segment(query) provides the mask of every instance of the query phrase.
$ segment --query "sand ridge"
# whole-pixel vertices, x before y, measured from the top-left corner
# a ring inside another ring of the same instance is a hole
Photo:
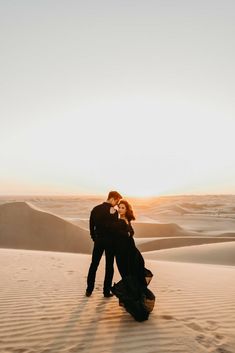
[[[39,250],[47,250],[73,252],[90,253],[92,248],[92,243],[88,231],[72,224],[59,217],[44,211],[39,210],[32,207],[25,202],[19,202],[13,202],[0,205],[0,247],[11,248],[15,248]]]
[[[144,254],[146,258],[151,259],[164,261],[183,262],[191,263],[210,264],[230,266],[235,266],[235,242],[234,241],[230,242],[222,243],[217,243],[198,245],[167,249],[145,252]]]
[[[184,236],[186,237],[180,237],[160,238],[156,239],[144,238],[137,238],[136,241],[137,247],[138,247],[140,251],[150,251],[174,248],[197,245],[215,243],[230,242],[234,242],[234,239],[231,237],[217,237],[219,238],[211,237],[190,237]],[[141,242],[138,241],[141,240]]]
[[[91,253],[93,244],[90,238],[89,231],[89,224],[88,219],[77,218],[73,219],[72,215],[75,215],[75,205],[72,203],[72,209],[65,210],[66,206],[58,202],[58,200],[50,201],[55,209],[63,209],[64,219],[48,211],[48,204],[47,210],[39,208],[39,204],[35,200],[23,201],[7,202],[0,205],[0,246],[7,248],[18,248],[36,250],[48,250],[85,253]],[[154,222],[133,222],[135,233],[136,244],[141,251],[150,251],[211,243],[230,241],[234,241],[234,231],[223,232],[222,222],[222,218],[214,218],[214,225],[210,222],[210,228],[215,229],[218,225],[220,230],[210,230],[206,229],[198,231],[193,231],[185,227],[180,226],[176,223]],[[86,204],[81,206],[82,210],[95,200],[79,200],[79,205]],[[183,216],[183,222],[190,221]],[[79,215],[80,209],[76,211]]]

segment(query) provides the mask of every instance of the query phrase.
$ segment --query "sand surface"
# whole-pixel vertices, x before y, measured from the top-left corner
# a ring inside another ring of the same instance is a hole
[[[222,353],[235,352],[235,280],[235,267],[215,266],[148,261],[147,265],[155,274],[149,288],[157,295],[156,305],[147,322],[137,323],[123,308],[119,307],[116,298],[107,299],[102,297],[103,267],[103,260],[97,274],[96,289],[90,298],[85,297],[86,277],[90,259],[88,255],[48,252],[1,249],[0,254],[1,281],[0,302],[0,351],[10,353],[87,352],[147,352],[151,353],[176,352],[183,353],[196,352],[201,353],[209,352]],[[120,277],[116,274],[116,281]]]
[[[1,282],[0,299],[0,353],[68,353],[85,352],[110,353],[114,352],[185,353],[235,353],[235,195],[163,197],[145,200],[131,199],[138,220],[134,223],[136,244],[143,253],[147,267],[155,274],[149,288],[156,294],[156,305],[147,322],[137,323],[118,303],[116,298],[107,299],[102,297],[102,288],[104,273],[104,258],[97,273],[96,289],[90,298],[85,297],[86,279],[91,257],[92,244],[88,229],[88,220],[91,208],[104,200],[99,197],[58,197],[40,196],[0,198],[0,278]],[[116,267],[114,281],[120,280]]]
[[[140,251],[145,251],[143,252],[149,251],[165,249],[183,247],[197,245],[213,243],[232,242],[234,243],[234,239],[231,237],[221,237],[217,238],[209,237],[175,237],[173,238],[164,238],[152,239],[138,238],[136,239],[136,243]]]
[[[235,266],[235,242],[227,242],[225,243],[220,243],[206,244],[194,246],[188,246],[177,248],[167,249],[156,251],[150,251],[144,253],[146,258],[150,259],[170,261],[187,262],[195,263],[216,264],[232,266]]]

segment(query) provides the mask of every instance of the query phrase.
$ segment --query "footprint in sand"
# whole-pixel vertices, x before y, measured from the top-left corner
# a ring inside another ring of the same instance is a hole
[[[194,317],[188,317],[184,319],[182,319],[182,321],[187,322],[197,319]]]
[[[197,323],[191,320],[196,318],[188,318],[181,320],[184,321],[186,326],[196,331],[203,332],[207,331],[208,332],[212,332],[217,330],[218,329],[218,325],[217,322],[211,320],[207,320],[206,323],[207,324],[203,327],[201,326]]]
[[[175,319],[173,316],[169,315],[161,315],[160,317],[165,320],[171,320]]]
[[[203,332],[204,331],[202,327],[196,323],[192,322],[186,325],[186,326],[194,330],[199,332]]]
[[[214,331],[218,329],[218,325],[217,322],[211,320],[207,320],[206,323],[207,323],[207,327],[204,328],[208,331]]]
[[[231,351],[226,349],[227,348],[219,347],[217,348],[212,352],[215,353],[234,353],[232,352]]]
[[[213,343],[211,338],[204,335],[205,334],[201,334],[197,336],[196,336],[195,340],[200,344],[206,348],[212,348],[213,346],[213,344],[211,343]]]
[[[211,350],[214,349],[213,353],[231,353],[223,347],[221,345],[225,343],[225,337],[221,334],[217,332],[215,332],[218,328],[218,324],[214,321],[210,320],[206,321],[206,325],[203,327],[198,324],[194,322],[190,322],[186,324],[186,326],[193,330],[202,333],[195,337],[195,340],[201,345],[206,348]]]
[[[173,289],[169,289],[168,292],[180,292],[183,290],[175,288]]]
[[[220,340],[220,341],[225,337],[223,335],[216,333],[214,335],[216,339]]]

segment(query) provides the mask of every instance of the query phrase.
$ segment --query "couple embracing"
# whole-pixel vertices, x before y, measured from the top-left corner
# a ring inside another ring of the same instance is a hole
[[[153,275],[150,270],[146,269],[143,257],[135,245],[133,237],[134,231],[130,221],[135,220],[131,205],[116,191],[110,191],[107,198],[107,201],[93,208],[90,215],[90,234],[94,244],[91,262],[87,278],[87,283],[86,296],[90,297],[94,289],[96,272],[103,254],[105,251],[105,275],[103,289],[103,295],[107,298],[112,297],[114,293],[119,299],[119,305],[123,306],[137,321],[143,321],[147,319],[150,312],[153,308],[155,299],[154,295],[147,287]],[[114,258],[116,258],[116,263],[122,280],[112,286],[112,282],[114,271]]]

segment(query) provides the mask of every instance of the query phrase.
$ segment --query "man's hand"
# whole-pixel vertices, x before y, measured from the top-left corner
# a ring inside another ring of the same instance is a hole
[[[113,214],[118,211],[113,207],[110,207],[110,214]]]

